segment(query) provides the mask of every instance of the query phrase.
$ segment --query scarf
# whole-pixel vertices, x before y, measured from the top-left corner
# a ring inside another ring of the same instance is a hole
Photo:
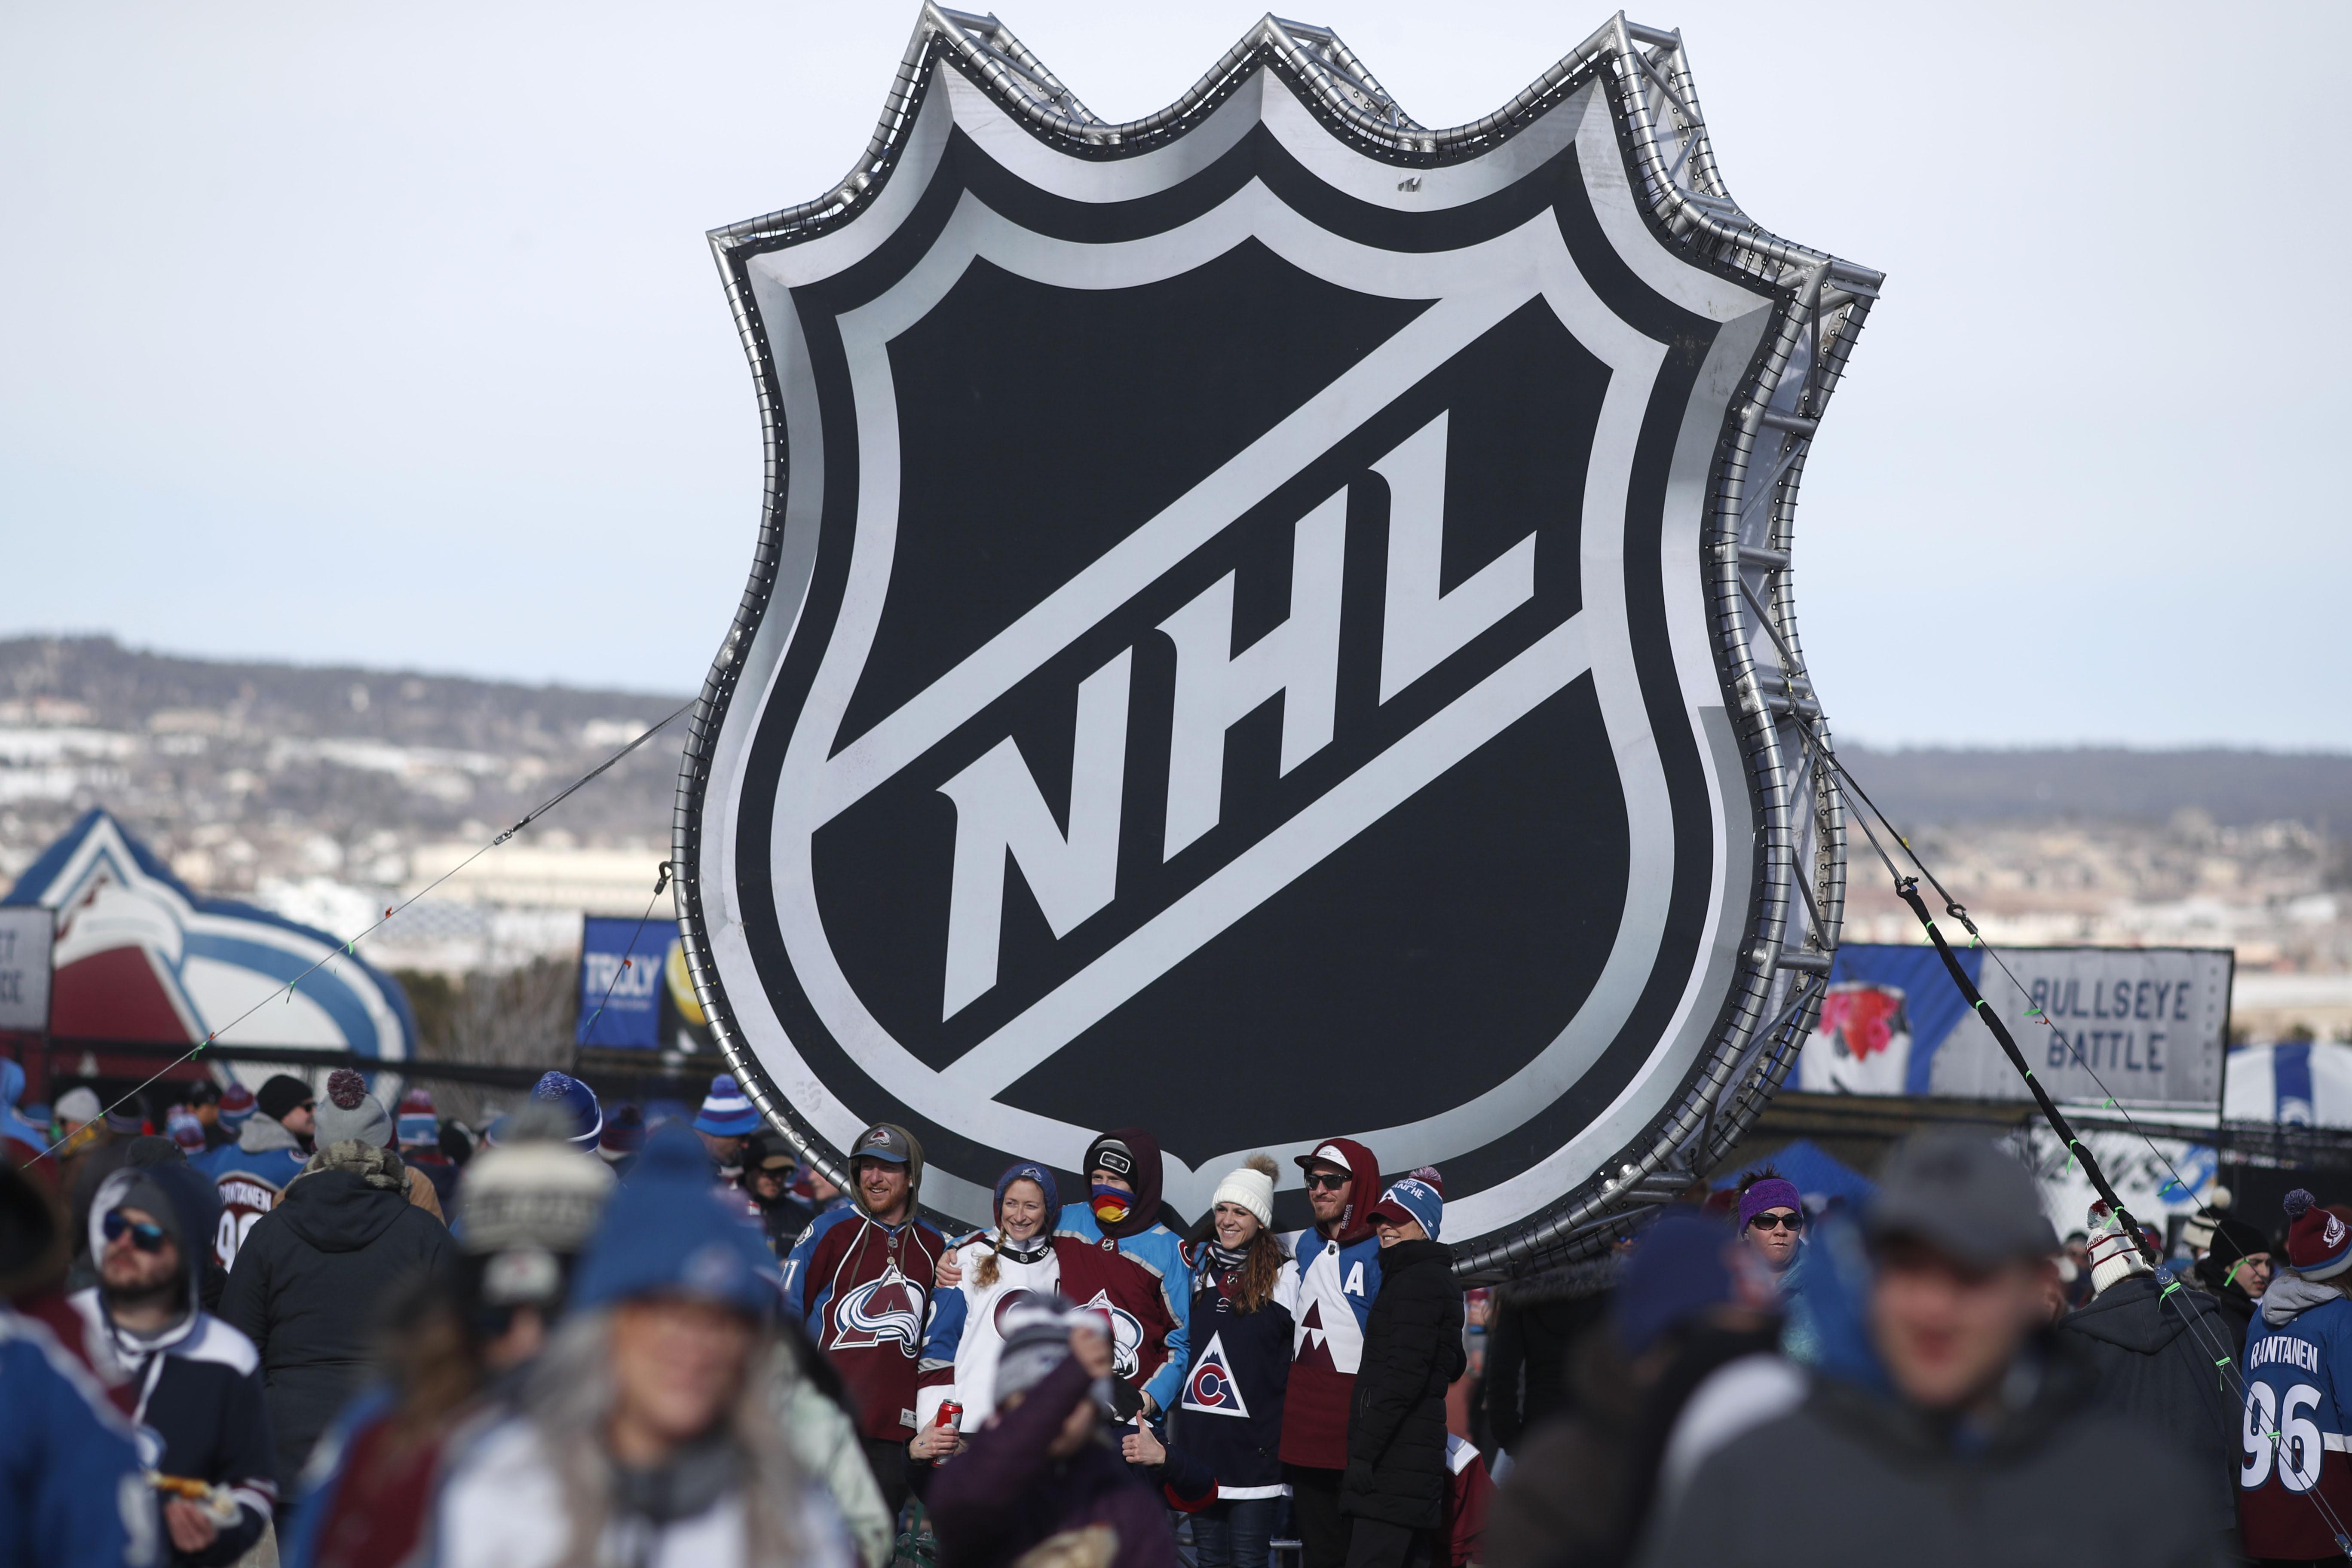
[[[1247,1248],[1228,1248],[1213,1240],[1206,1242],[1206,1255],[1215,1272],[1221,1276],[1231,1275],[1241,1268],[1247,1258]]]
[[[1043,1232],[1024,1243],[1004,1236],[1001,1230],[991,1244],[999,1256],[1024,1265],[1037,1263],[1051,1252],[1053,1246],[1053,1236]]]

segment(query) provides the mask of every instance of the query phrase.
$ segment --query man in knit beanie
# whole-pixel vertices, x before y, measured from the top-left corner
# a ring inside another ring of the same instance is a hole
[[[442,1274],[457,1262],[456,1249],[436,1210],[420,1205],[392,1141],[393,1119],[354,1069],[335,1070],[317,1105],[318,1152],[243,1238],[218,1314],[247,1336],[260,1352],[273,1430],[279,1448],[280,1508],[291,1507],[305,1458],[373,1360],[377,1312],[424,1276]]]
[[[2352,1460],[2339,1441],[2352,1415],[2352,1303],[2345,1300],[2344,1284],[2352,1267],[2352,1228],[2299,1187],[2286,1194],[2286,1265],[2263,1293],[2244,1345],[2246,1441],[2236,1477],[2244,1555],[2260,1560],[2316,1561],[2342,1555],[2335,1521],[2352,1519]]]
[[[2058,1248],[2032,1174],[2013,1152],[1970,1131],[1943,1127],[1914,1136],[1891,1155],[1862,1222],[1868,1268],[1861,1317],[1875,1364],[1849,1375],[1818,1375],[1796,1408],[1751,1427],[1697,1463],[1676,1506],[1652,1517],[1643,1561],[1660,1563],[1739,1563],[1749,1568],[1860,1568],[1864,1565],[2058,1563],[2079,1568],[2209,1562],[2218,1556],[2216,1505],[2237,1469],[2225,1462],[2200,1477],[2178,1452],[2179,1435],[2101,1410],[2098,1380],[2076,1357],[2051,1353],[2045,1336],[2048,1271]],[[1836,1505],[1787,1513],[1791,1485],[1833,1484]],[[2209,1390],[2218,1375],[2210,1357],[2200,1369]]]
[[[201,1168],[215,1181],[224,1215],[215,1240],[215,1258],[224,1270],[232,1268],[241,1241],[274,1205],[285,1188],[304,1168],[315,1123],[315,1100],[309,1085],[301,1079],[280,1073],[268,1079],[257,1092],[248,1093],[239,1084],[223,1098],[223,1122],[227,1125],[233,1113],[238,1121],[236,1141],[205,1154]]]
[[[2136,1237],[2101,1199],[2088,1212],[2088,1256],[2094,1299],[2060,1321],[2059,1340],[2097,1369],[2096,1405],[2171,1438],[2197,1468],[2217,1545],[2233,1526],[2241,1404],[2216,1362],[2236,1355],[2241,1344],[2231,1324],[2208,1294],[2179,1286],[2147,1260]]]
[[[388,1381],[348,1406],[320,1443],[307,1483],[311,1497],[289,1542],[291,1560],[319,1563],[413,1561],[427,1518],[422,1500],[440,1473],[440,1458],[511,1407],[527,1371],[565,1306],[576,1259],[593,1233],[615,1182],[604,1163],[565,1145],[566,1118],[525,1112],[523,1134],[470,1163],[453,1230],[461,1251],[440,1316],[431,1310],[402,1329],[403,1348],[440,1346],[451,1333],[463,1340],[466,1354],[394,1353],[386,1358]]]

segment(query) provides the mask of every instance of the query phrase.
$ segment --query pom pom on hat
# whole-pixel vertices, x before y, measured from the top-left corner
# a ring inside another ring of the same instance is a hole
[[[2318,1205],[2311,1192],[2299,1188],[2287,1194],[2284,1207],[2290,1219],[2286,1247],[2289,1265],[2305,1279],[2315,1280],[2332,1279],[2352,1266],[2352,1230],[2340,1216]]]
[[[594,1150],[604,1124],[600,1103],[589,1086],[564,1073],[551,1070],[543,1075],[531,1090],[531,1101],[558,1109],[568,1121],[568,1131],[563,1134],[576,1148]]]
[[[1263,1227],[1272,1224],[1272,1206],[1276,1168],[1270,1156],[1255,1154],[1239,1168],[1223,1177],[1213,1195],[1213,1205],[1230,1202],[1256,1217]]]
[[[380,1100],[368,1091],[364,1078],[354,1068],[338,1068],[329,1076],[326,1096],[315,1105],[314,1141],[318,1148],[355,1141],[379,1149],[390,1146],[394,1131],[393,1120]]]

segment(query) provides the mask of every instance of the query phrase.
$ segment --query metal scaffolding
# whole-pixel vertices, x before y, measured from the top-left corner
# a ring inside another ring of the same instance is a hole
[[[1755,819],[1753,897],[1735,980],[1710,1039],[1672,1107],[1613,1161],[1508,1235],[1463,1250],[1458,1267],[1470,1279],[1530,1272],[1596,1252],[1703,1176],[1737,1142],[1779,1088],[1818,1016],[1841,924],[1845,885],[1843,818],[1832,771],[1813,765],[1829,738],[1797,633],[1791,576],[1798,489],[1811,445],[1881,282],[1881,274],[1775,237],[1741,212],[1717,166],[1681,34],[1630,23],[1621,12],[1495,112],[1452,129],[1419,125],[1331,29],[1265,16],[1176,101],[1138,120],[1115,124],[1098,118],[1000,21],[925,3],[873,135],[853,172],[818,198],[710,234],[748,352],[760,363],[769,351],[731,255],[834,228],[857,212],[899,156],[929,75],[951,62],[1039,137],[1079,157],[1116,158],[1175,139],[1260,69],[1276,71],[1345,142],[1403,170],[1464,162],[1495,147],[1589,82],[1609,95],[1631,177],[1659,238],[1689,259],[1779,296],[1776,318],[1724,425],[1714,462],[1701,557],[1727,705],[1738,735]],[[687,868],[701,864],[698,812],[717,731],[764,600],[777,536],[764,528],[752,582],[696,708],[676,815],[675,861]],[[738,1034],[699,941],[701,889],[681,874],[677,896],[692,982],[721,1046],[761,1110],[822,1165],[822,1143],[769,1085]],[[762,386],[770,520],[782,503],[781,416]]]

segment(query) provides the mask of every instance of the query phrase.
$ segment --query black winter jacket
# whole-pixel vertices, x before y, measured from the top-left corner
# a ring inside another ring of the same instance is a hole
[[[2235,1476],[2241,1461],[2240,1405],[2230,1373],[2242,1355],[2244,1337],[2210,1297],[2186,1286],[2170,1287],[2146,1274],[2120,1280],[2060,1322],[2059,1336],[2096,1375],[2093,1404],[2173,1447],[2195,1467],[2202,1483],[2201,1494],[2215,1532],[2235,1531]],[[2223,1356],[2231,1359],[2230,1370],[2215,1364]]]
[[[1654,1520],[1643,1563],[1735,1568],[2209,1568],[2220,1561],[2199,1480],[2174,1450],[2148,1434],[2084,1405],[2092,1390],[2089,1370],[2059,1355],[2044,1360],[1981,1444],[1956,1444],[1948,1424],[1837,1380],[1820,1378],[1801,1408],[1734,1438],[1700,1465],[1680,1505]],[[1787,1514],[1792,1487],[1824,1490],[1822,1505]]]
[[[457,1262],[457,1248],[445,1226],[408,1202],[404,1170],[394,1154],[345,1143],[323,1151],[289,1184],[275,1207],[257,1223],[236,1255],[219,1315],[251,1339],[260,1354],[270,1421],[277,1438],[280,1497],[292,1498],[299,1472],[319,1436],[358,1386],[370,1359],[372,1333],[387,1301],[421,1275],[446,1270]]]
[[[1612,1254],[1530,1279],[1506,1284],[1495,1292],[1481,1395],[1488,1436],[1496,1447],[1517,1455],[1531,1429],[1573,1407],[1575,1397],[1570,1379],[1570,1351],[1585,1331],[1606,1319],[1622,1268],[1622,1258]]]
[[[1381,1255],[1382,1282],[1366,1324],[1360,1363],[1353,1389],[1341,1512],[1414,1529],[1436,1529],[1441,1523],[1447,1482],[1445,1397],[1447,1389],[1466,1366],[1462,1293],[1454,1278],[1452,1250],[1437,1242],[1412,1239],[1384,1247]]]

